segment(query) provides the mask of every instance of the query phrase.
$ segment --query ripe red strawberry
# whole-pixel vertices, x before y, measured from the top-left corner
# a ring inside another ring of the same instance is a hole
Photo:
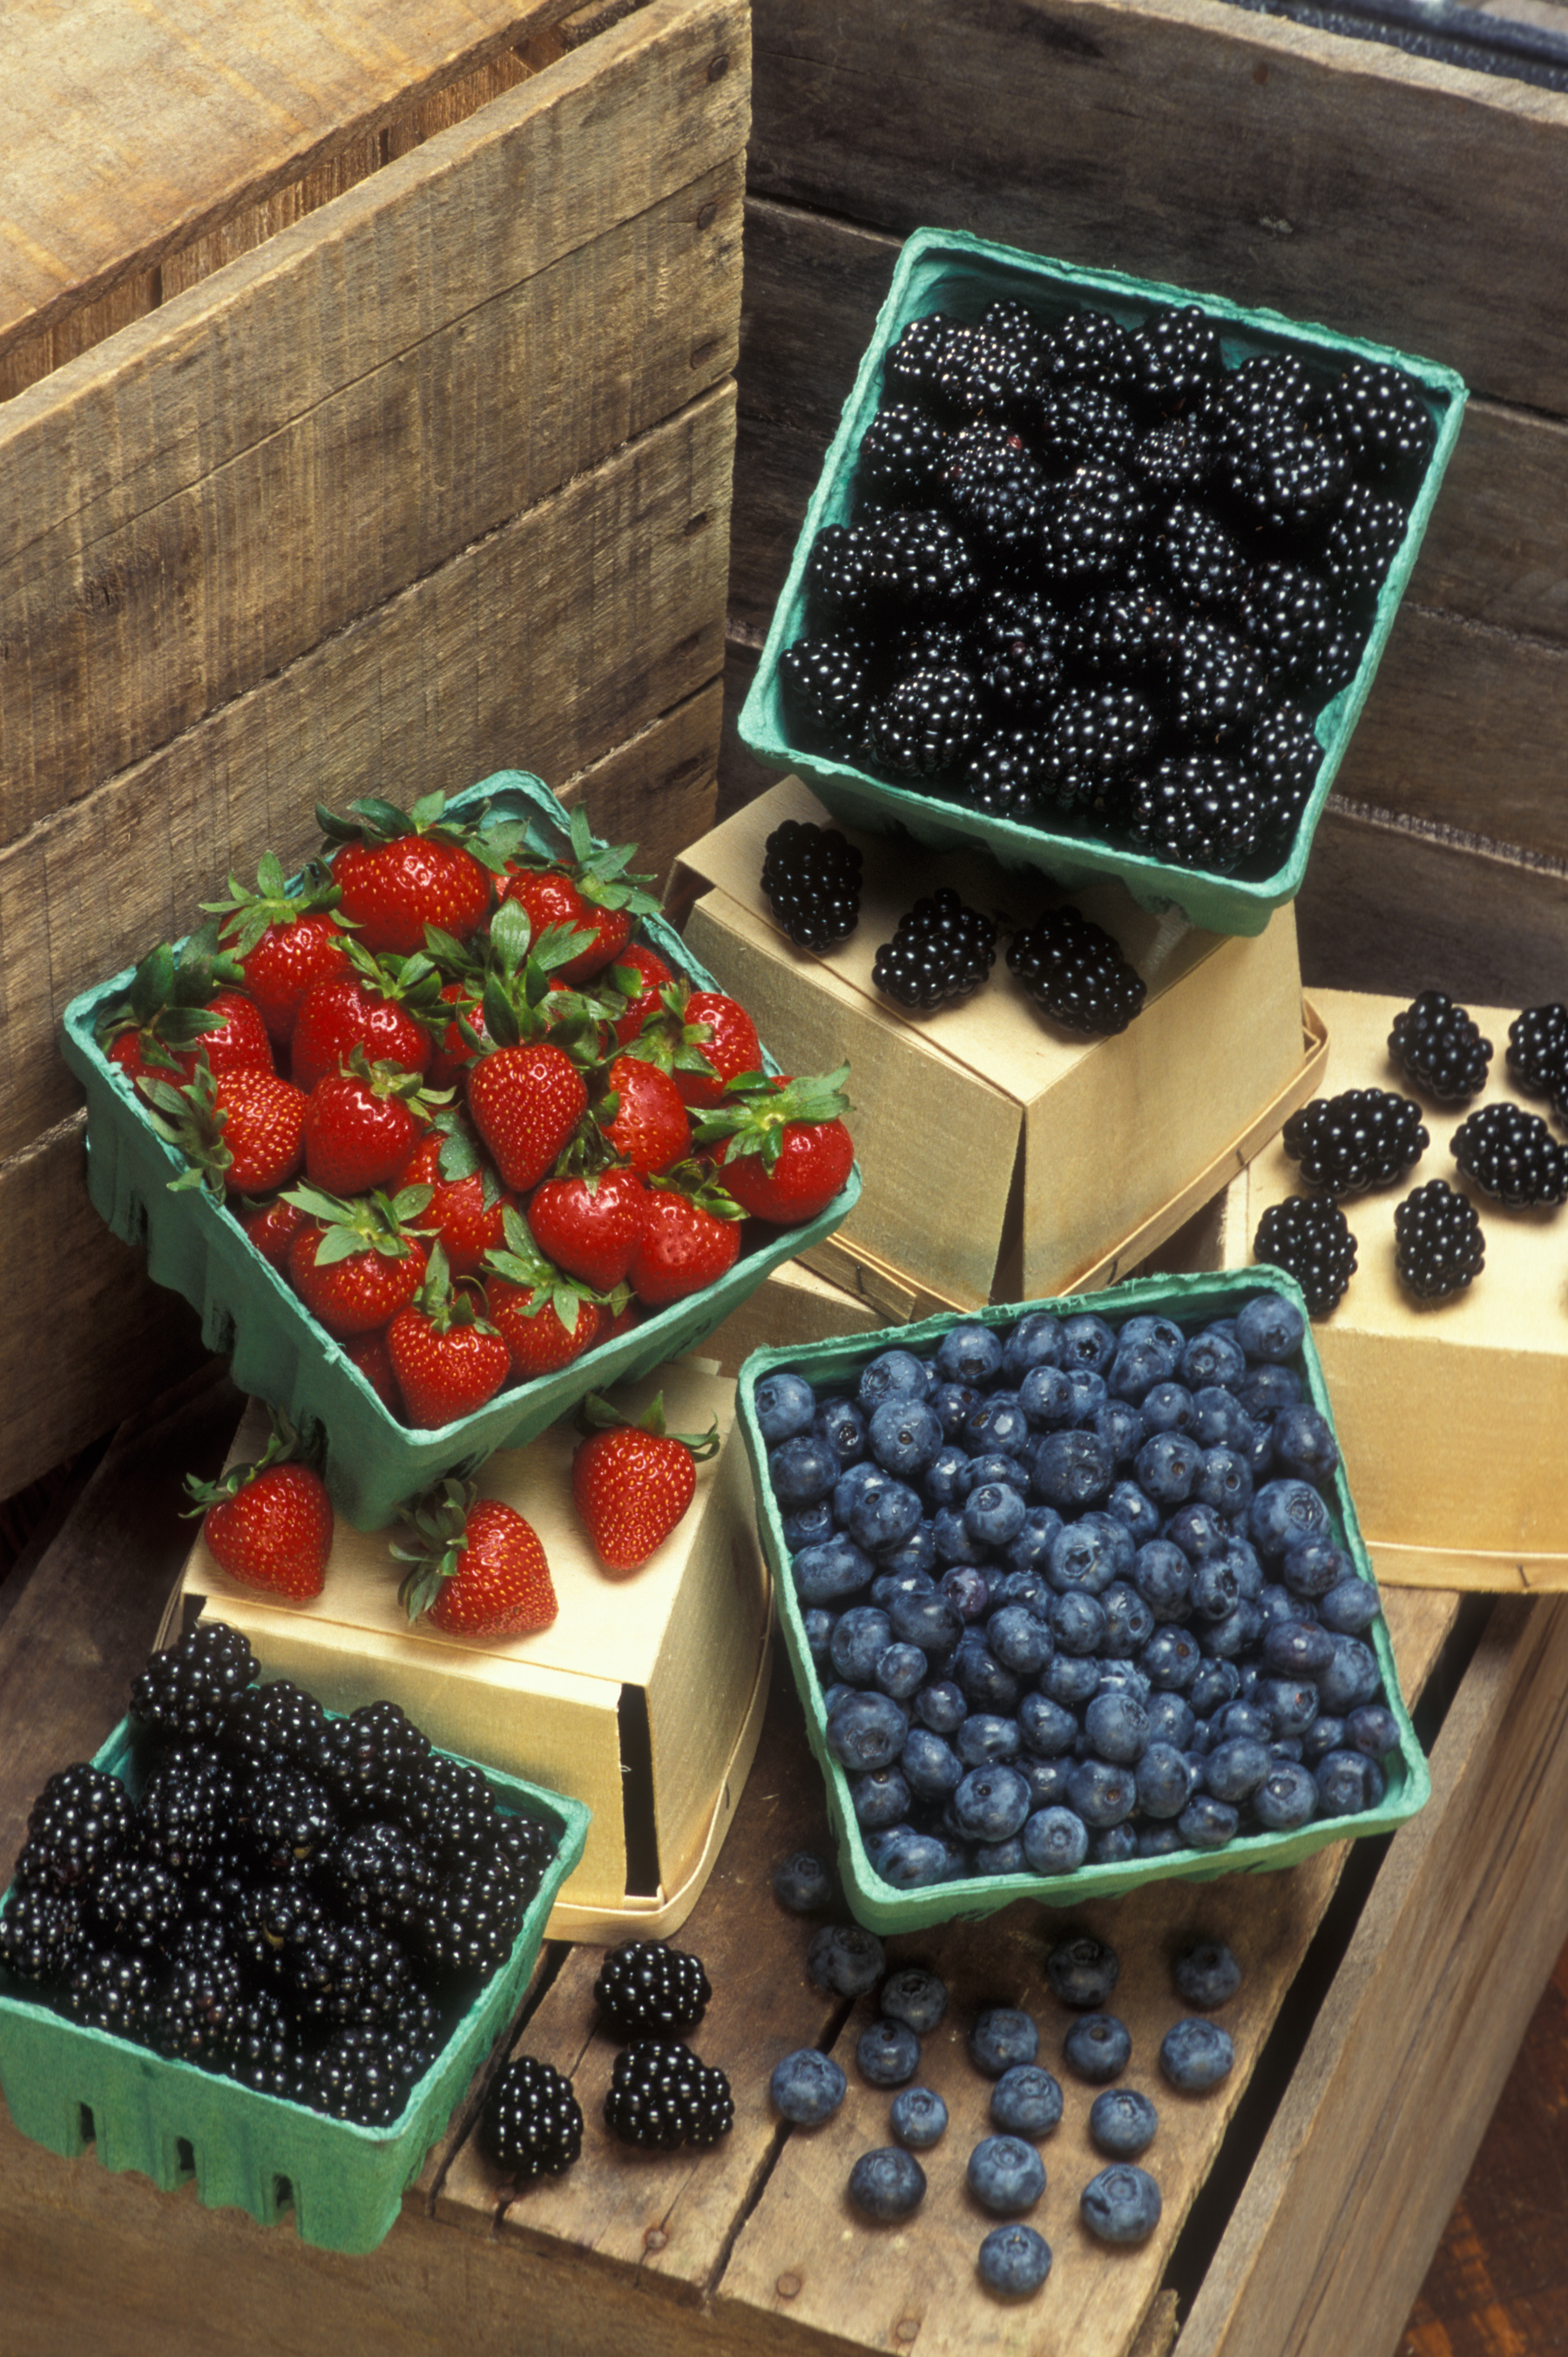
[[[493,1168],[460,1123],[460,1116],[448,1113],[420,1139],[398,1177],[400,1186],[429,1187],[430,1201],[420,1217],[421,1232],[440,1243],[454,1276],[480,1274],[487,1255],[503,1243],[503,1216],[508,1208],[517,1209],[513,1199],[499,1184]]]
[[[406,1005],[360,973],[313,985],[303,1001],[292,1039],[291,1068],[295,1083],[308,1093],[328,1072],[337,1072],[358,1047],[371,1060],[424,1075],[432,1060],[432,1036]]]
[[[282,1195],[269,1201],[242,1209],[239,1213],[241,1225],[252,1244],[269,1264],[282,1272],[286,1268],[287,1254],[295,1235],[306,1222],[306,1213]]]
[[[565,1052],[548,1039],[537,1039],[491,1049],[468,1069],[466,1086],[469,1110],[506,1185],[524,1194],[542,1178],[567,1143],[587,1106],[587,1091],[581,1074]]]
[[[343,1197],[389,1184],[400,1172],[437,1107],[422,1089],[419,1076],[390,1064],[369,1064],[361,1049],[354,1049],[341,1072],[324,1074],[308,1096],[304,1125],[306,1168],[311,1183]]]
[[[195,1510],[203,1512],[203,1535],[215,1562],[234,1581],[288,1601],[305,1601],[322,1593],[335,1524],[330,1500],[318,1473],[287,1455],[297,1440],[286,1420],[274,1414],[273,1434],[263,1454],[253,1464],[231,1468],[215,1484],[188,1477],[186,1485]]]
[[[598,1291],[609,1292],[628,1277],[633,1257],[646,1228],[649,1215],[649,1191],[638,1171],[622,1167],[589,1176],[545,1180],[534,1191],[529,1203],[529,1220],[536,1243],[550,1260]]]
[[[665,1433],[661,1394],[635,1424],[622,1417],[600,1396],[591,1394],[584,1403],[583,1420],[591,1429],[575,1451],[572,1471],[573,1501],[603,1566],[621,1574],[640,1568],[668,1538],[688,1511],[695,1492],[695,1460],[715,1455],[719,1445],[716,1419],[705,1436],[675,1436]]]
[[[332,878],[339,892],[342,916],[357,927],[360,939],[371,951],[407,955],[425,949],[425,928],[431,925],[462,942],[479,928],[490,907],[490,874],[467,846],[472,831],[443,822],[444,796],[424,798],[408,815],[386,802],[366,799],[349,804],[358,820],[343,819],[317,805],[317,818],[327,837],[339,845],[332,861]]]
[[[464,1071],[480,1051],[465,1039],[459,1024],[465,1020],[484,1041],[487,1036],[479,997],[473,985],[456,980],[444,986],[440,994],[441,1000],[455,1012],[436,1035],[428,1073],[430,1086],[436,1088],[455,1087],[460,1081]]]
[[[725,1275],[739,1256],[741,1211],[721,1189],[704,1185],[694,1195],[661,1186],[650,1191],[649,1222],[628,1274],[633,1291],[644,1305],[652,1308],[685,1297]]]
[[[491,1318],[509,1346],[514,1379],[524,1382],[567,1365],[595,1346],[602,1334],[608,1313],[586,1287],[567,1276],[541,1252],[527,1222],[512,1208],[504,1214],[505,1247],[490,1253],[486,1266],[487,1294]]]
[[[385,1327],[416,1296],[427,1272],[424,1244],[404,1224],[424,1206],[424,1189],[409,1189],[392,1199],[377,1193],[349,1202],[303,1186],[293,1198],[309,1218],[290,1247],[286,1271],[290,1284],[319,1323],[337,1339],[345,1340]]]
[[[229,899],[203,906],[223,920],[222,935],[240,965],[246,989],[256,1001],[273,1044],[281,1050],[288,1045],[303,998],[313,985],[349,970],[343,931],[331,912],[338,899],[338,890],[314,862],[298,888],[291,890],[276,855],[268,851],[258,865],[257,889],[253,894],[231,875]]]
[[[217,991],[199,1011],[211,1020],[193,1046],[172,1049],[159,1036],[157,1026],[124,1030],[113,1039],[106,1053],[134,1080],[145,1073],[165,1077],[175,1071],[184,1082],[191,1079],[203,1056],[216,1074],[248,1069],[270,1072],[275,1070],[271,1043],[257,1006],[242,990],[229,988]]]
[[[584,931],[592,938],[555,968],[562,981],[572,984],[600,972],[616,960],[628,942],[636,918],[656,911],[659,901],[640,888],[643,881],[627,873],[636,845],[594,846],[585,811],[579,806],[570,817],[572,859],[553,862],[520,856],[500,888],[502,899],[525,908],[536,940],[553,926]]]
[[[411,1566],[399,1590],[411,1621],[426,1613],[432,1626],[449,1635],[510,1637],[537,1633],[553,1623],[559,1609],[542,1545],[531,1524],[503,1501],[478,1498],[476,1485],[449,1478],[413,1507],[399,1510],[409,1537],[391,1549],[394,1556]]]
[[[289,1184],[304,1165],[304,1094],[275,1072],[244,1068],[217,1076],[203,1063],[185,1088],[145,1076],[139,1084],[153,1128],[184,1155],[190,1168],[171,1184],[176,1190],[205,1185],[210,1192],[242,1196],[266,1196]]]
[[[610,1098],[600,1107],[599,1121],[609,1142],[632,1168],[648,1175],[662,1172],[690,1156],[692,1140],[691,1128],[679,1089],[667,1072],[630,1053],[614,1057],[606,1076],[615,1110],[606,1118]]]
[[[502,1387],[512,1371],[509,1346],[496,1327],[479,1316],[472,1298],[452,1286],[445,1257],[438,1244],[430,1254],[426,1277],[413,1301],[390,1319],[386,1342],[408,1422],[418,1429],[436,1429],[477,1411]]]
[[[675,979],[666,962],[645,945],[632,942],[618,954],[602,980],[612,982],[629,1000],[624,1013],[614,1021],[613,1028],[618,1044],[624,1047],[639,1035],[646,1023],[660,1012],[662,992],[672,985]]]
[[[717,992],[693,992],[686,997],[682,1012],[688,1036],[710,1071],[708,1074],[676,1066],[672,1077],[684,1103],[690,1107],[712,1107],[722,1102],[726,1084],[738,1074],[762,1071],[762,1052],[756,1028],[746,1011],[735,999]]]
[[[346,1341],[343,1346],[345,1356],[365,1379],[382,1404],[395,1416],[402,1417],[403,1405],[385,1334],[383,1329]]]
[[[794,1226],[811,1221],[827,1208],[848,1181],[854,1158],[854,1143],[840,1115],[850,1108],[841,1091],[848,1066],[832,1075],[799,1080],[785,1076],[732,1083],[721,1106],[698,1115],[695,1129],[703,1145],[722,1140],[715,1156],[724,1185],[747,1213],[777,1226]]]

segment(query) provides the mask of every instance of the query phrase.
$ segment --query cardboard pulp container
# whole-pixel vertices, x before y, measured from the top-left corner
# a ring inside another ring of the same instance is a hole
[[[1337,1841],[1391,1831],[1422,1807],[1432,1790],[1427,1764],[1402,1696],[1387,1628],[1380,1615],[1365,1636],[1377,1653],[1387,1702],[1400,1727],[1399,1750],[1386,1761],[1387,1786],[1380,1806],[1351,1816],[1316,1820],[1294,1833],[1241,1835],[1220,1852],[1178,1851],[1163,1857],[1086,1865],[1071,1874],[1047,1878],[1027,1873],[972,1878],[904,1892],[883,1881],[867,1857],[844,1771],[827,1747],[827,1712],[790,1574],[790,1555],[768,1473],[768,1448],[757,1426],[755,1388],[771,1371],[789,1367],[822,1394],[853,1393],[861,1368],[882,1350],[894,1346],[929,1356],[955,1319],[948,1315],[865,1337],[755,1353],[741,1372],[738,1413],[753,1471],[762,1543],[773,1572],[785,1644],[804,1709],[808,1738],[823,1773],[846,1900],[855,1919],[877,1932],[916,1932],[956,1917],[983,1918],[1026,1897],[1053,1907],[1086,1904],[1170,1878],[1198,1880],[1286,1867]],[[1138,1313],[1162,1313],[1190,1331],[1238,1311],[1244,1300],[1262,1289],[1282,1292],[1304,1309],[1299,1287],[1277,1268],[1249,1269],[1185,1276],[1157,1275],[1079,1297],[987,1308],[977,1313],[981,1322],[1003,1330],[1033,1309],[1100,1315],[1114,1324]],[[1360,1534],[1344,1465],[1324,1491],[1334,1532],[1360,1577],[1375,1585],[1375,1575]],[[1329,1394],[1309,1327],[1298,1365],[1310,1401],[1333,1426]]]
[[[1037,873],[1000,870],[984,852],[946,853],[851,831],[865,859],[859,927],[825,958],[795,947],[774,920],[759,884],[766,838],[786,818],[823,823],[829,813],[799,780],[785,780],[684,853],[671,879],[671,904],[692,951],[748,1006],[788,1071],[819,1071],[850,1061],[850,1123],[866,1167],[863,1195],[832,1239],[808,1239],[797,1249],[808,1267],[870,1302],[883,1321],[1101,1285],[1133,1268],[1230,1178],[1316,1088],[1325,1047],[1321,1025],[1302,998],[1293,911],[1282,908],[1260,936],[1234,937],[1197,931],[1174,913],[1157,919],[1110,880],[1077,896],[1077,905],[1114,937],[1148,985],[1144,1007],[1122,1034],[1107,1039],[1069,1032],[1043,1017],[1004,965],[1005,935],[1064,897]],[[875,953],[915,899],[945,883],[999,921],[998,958],[989,979],[967,1000],[923,1017],[908,1014],[872,985]]]
[[[1475,1006],[1468,1009],[1494,1050],[1486,1088],[1468,1103],[1442,1107],[1405,1082],[1386,1049],[1392,1019],[1410,1001],[1359,993],[1324,992],[1318,997],[1330,1029],[1329,1056],[1316,1094],[1378,1086],[1420,1101],[1432,1143],[1399,1184],[1342,1203],[1358,1247],[1358,1267],[1341,1304],[1312,1330],[1333,1394],[1341,1446],[1380,1576],[1389,1582],[1492,1590],[1564,1591],[1568,1578],[1568,1208],[1509,1210],[1490,1200],[1459,1172],[1449,1148],[1462,1120],[1479,1105],[1506,1099],[1549,1118],[1547,1103],[1520,1091],[1505,1067],[1508,1028],[1518,1010]],[[1442,1178],[1476,1203],[1485,1238],[1485,1268],[1465,1293],[1424,1308],[1400,1285],[1394,1266],[1393,1214],[1399,1201],[1432,1178]],[[1218,1252],[1228,1267],[1250,1262],[1259,1221],[1267,1206],[1304,1190],[1298,1168],[1276,1139],[1229,1189]]]
[[[551,1937],[590,1940],[667,1936],[683,1921],[706,1881],[751,1765],[766,1696],[770,1620],[769,1577],[757,1544],[744,1449],[733,1437],[735,1386],[688,1360],[612,1395],[635,1413],[661,1390],[668,1430],[701,1433],[716,1416],[723,1439],[719,1457],[698,1465],[695,1500],[680,1525],[640,1571],[614,1578],[601,1568],[572,1507],[569,1467],[577,1435],[569,1423],[553,1426],[525,1448],[492,1455],[478,1478],[481,1492],[515,1505],[541,1536],[561,1609],[551,1629],[510,1640],[447,1637],[423,1620],[411,1626],[396,1594],[403,1567],[387,1551],[398,1529],[364,1533],[338,1524],[322,1596],[304,1605],[281,1605],[229,1580],[199,1538],[184,1568],[171,1614],[225,1621],[246,1634],[267,1678],[289,1677],[342,1713],[383,1696],[396,1702],[436,1743],[571,1796],[593,1815],[580,1862],[551,1913]],[[245,1460],[265,1427],[253,1405],[231,1455]]]
[[[432,2144],[440,2136],[481,2060],[510,2023],[529,1984],[556,1895],[582,1852],[588,1812],[575,1800],[488,1770],[502,1812],[540,1817],[559,1833],[559,1849],[524,1917],[510,1955],[487,1982],[429,2069],[411,2089],[402,2115],[382,2128],[342,2121],[59,2015],[0,1969],[0,2088],[17,2130],[59,2155],[73,2158],[91,2147],[103,2167],[140,2171],[166,2192],[191,2179],[204,2207],[237,2207],[267,2226],[292,2212],[299,2240],[333,2252],[365,2253],[388,2233]],[[117,1776],[136,1797],[145,1778],[135,1728],[124,1719],[98,1753],[94,1764]]]

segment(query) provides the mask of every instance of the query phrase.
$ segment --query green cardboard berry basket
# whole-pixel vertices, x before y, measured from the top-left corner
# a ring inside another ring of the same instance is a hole
[[[1466,387],[1455,371],[1424,359],[1187,289],[1054,261],[961,232],[927,228],[908,239],[808,509],[739,726],[742,740],[765,766],[799,773],[841,822],[874,833],[902,832],[937,849],[983,846],[1005,867],[1036,867],[1070,888],[1110,876],[1119,877],[1138,905],[1158,913],[1174,905],[1197,927],[1237,935],[1261,932],[1274,909],[1294,898],[1302,886],[1315,829],[1378,667],[1462,422]],[[1399,550],[1388,570],[1356,675],[1316,716],[1322,759],[1287,859],[1273,876],[1254,878],[1212,875],[1161,861],[1101,839],[1068,821],[1032,826],[972,811],[814,750],[792,721],[781,693],[779,657],[807,627],[806,564],[819,530],[852,521],[858,446],[879,404],[884,357],[910,320],[939,311],[972,322],[1000,297],[1020,300],[1048,321],[1082,308],[1101,309],[1133,328],[1163,305],[1195,305],[1215,323],[1228,367],[1262,353],[1294,353],[1319,366],[1355,359],[1393,366],[1415,380],[1433,414],[1437,436]]]
[[[103,2167],[140,2171],[166,2192],[194,2178],[198,2200],[209,2208],[233,2207],[269,2225],[293,2212],[299,2240],[328,2250],[359,2255],[374,2249],[387,2235],[412,2185],[483,2059],[509,2026],[522,2003],[556,1895],[582,1856],[591,1813],[581,1803],[488,1768],[480,1768],[504,1813],[539,1816],[559,1833],[559,1847],[520,1929],[510,1957],[488,1980],[393,2123],[373,2128],[334,2118],[67,2018],[21,1992],[28,1986],[0,1969],[0,2089],[17,2131],[63,2158],[76,2158],[91,2147]],[[128,1718],[111,1734],[92,1763],[122,1779],[135,1797],[143,1787],[142,1746]]]
[[[1400,1733],[1399,1750],[1385,1764],[1387,1785],[1380,1805],[1355,1815],[1319,1819],[1294,1833],[1243,1835],[1219,1851],[1184,1851],[1155,1858],[1084,1866],[1069,1875],[981,1877],[905,1891],[882,1880],[867,1855],[851,1802],[847,1777],[826,1746],[826,1714],[789,1569],[790,1556],[767,1473],[768,1449],[756,1423],[755,1386],[775,1369],[796,1371],[820,1392],[852,1386],[866,1361],[893,1346],[928,1355],[952,1324],[976,1322],[1004,1329],[1035,1309],[1069,1316],[1090,1311],[1115,1322],[1133,1314],[1161,1312],[1190,1332],[1213,1318],[1233,1315],[1246,1298],[1266,1289],[1281,1292],[1305,1315],[1305,1304],[1294,1279],[1273,1268],[1252,1267],[1211,1275],[1137,1279],[1101,1293],[952,1314],[857,1337],[755,1352],[742,1365],[737,1414],[753,1470],[761,1539],[771,1571],[787,1651],[804,1710],[807,1735],[824,1778],[845,1899],[856,1920],[876,1932],[917,1932],[948,1920],[983,1918],[1026,1897],[1054,1907],[1112,1897],[1166,1878],[1202,1879],[1292,1866],[1322,1846],[1349,1838],[1388,1833],[1416,1812],[1430,1796],[1429,1770],[1402,1695],[1386,1625],[1380,1616],[1368,1633]],[[1334,1530],[1360,1578],[1377,1585],[1341,1466],[1325,1494]],[[1309,1399],[1332,1426],[1332,1411],[1309,1326],[1299,1360]]]
[[[275,1269],[252,1247],[233,1216],[204,1190],[170,1193],[170,1183],[187,1167],[181,1155],[156,1134],[131,1082],[97,1047],[97,1023],[127,993],[129,969],[78,996],[64,1011],[62,1050],[87,1093],[88,1189],[94,1206],[122,1242],[145,1247],[153,1281],[180,1293],[200,1313],[205,1346],[230,1360],[238,1387],[285,1410],[304,1436],[324,1445],[324,1473],[336,1510],[358,1528],[377,1529],[392,1520],[398,1505],[446,1474],[471,1470],[498,1448],[521,1448],[576,1407],[587,1392],[639,1377],[697,1344],[746,1298],[776,1266],[826,1237],[850,1213],[861,1192],[858,1165],[834,1201],[811,1222],[785,1230],[747,1222],[740,1259],[719,1281],[660,1310],[556,1372],[507,1387],[474,1414],[440,1427],[416,1431],[400,1422]],[[549,789],[532,774],[500,771],[450,799],[459,816],[488,802],[499,818],[525,821],[531,844],[553,853],[567,849],[568,814]],[[655,916],[641,920],[635,933],[699,990],[719,989],[671,927]]]

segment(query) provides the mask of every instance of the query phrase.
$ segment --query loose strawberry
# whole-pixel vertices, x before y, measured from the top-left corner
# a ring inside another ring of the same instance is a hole
[[[475,830],[445,819],[445,797],[438,793],[420,798],[409,814],[382,801],[363,798],[349,805],[355,818],[342,818],[317,804],[317,817],[328,842],[338,845],[332,862],[332,877],[340,893],[342,915],[358,928],[360,938],[371,951],[407,954],[425,949],[426,927],[436,927],[463,942],[478,929],[490,908],[490,871],[475,852]]]
[[[529,1204],[529,1222],[540,1249],[564,1270],[601,1292],[608,1292],[626,1279],[649,1219],[649,1191],[638,1171],[619,1167],[585,1176],[547,1179],[535,1189]]]
[[[419,1216],[428,1199],[424,1189],[409,1189],[390,1199],[380,1191],[349,1202],[303,1186],[291,1198],[309,1219],[290,1247],[286,1274],[296,1294],[328,1333],[342,1340],[382,1328],[414,1298],[424,1278],[427,1263],[424,1246],[406,1223]]]
[[[573,1501],[603,1566],[624,1574],[642,1566],[677,1527],[695,1494],[695,1462],[716,1454],[719,1445],[716,1418],[705,1436],[675,1436],[665,1432],[661,1394],[636,1423],[623,1417],[599,1395],[590,1394],[584,1403],[581,1421],[589,1432],[575,1451],[572,1471]]]
[[[266,1196],[289,1184],[303,1166],[306,1100],[302,1092],[276,1073],[244,1068],[218,1076],[202,1061],[187,1087],[145,1076],[139,1083],[152,1127],[186,1157],[189,1168],[169,1184],[174,1191],[204,1187],[212,1194]]]
[[[508,1344],[494,1326],[480,1316],[471,1297],[452,1285],[444,1254],[437,1244],[430,1253],[426,1276],[413,1302],[392,1318],[387,1329],[387,1346],[409,1423],[421,1430],[441,1427],[477,1411],[502,1387],[512,1370]]]
[[[688,1180],[684,1186],[660,1184],[650,1191],[649,1222],[628,1274],[633,1291],[644,1305],[653,1308],[690,1296],[725,1275],[739,1256],[741,1211],[739,1206],[718,1186]]]
[[[203,1538],[219,1566],[235,1582],[291,1602],[303,1602],[322,1593],[335,1523],[330,1500],[318,1473],[293,1455],[298,1440],[287,1420],[274,1411],[272,1434],[262,1456],[252,1464],[231,1468],[215,1484],[188,1477],[186,1487],[194,1503],[188,1512],[203,1513]]]
[[[429,1187],[430,1203],[421,1217],[421,1231],[441,1244],[454,1276],[477,1275],[481,1270],[487,1254],[503,1243],[503,1213],[515,1200],[499,1184],[495,1169],[463,1124],[461,1114],[456,1111],[438,1115],[435,1125],[421,1138],[398,1177],[400,1184]]]
[[[731,1082],[720,1107],[697,1114],[693,1129],[703,1146],[719,1142],[716,1157],[725,1186],[747,1213],[777,1226],[795,1226],[814,1219],[831,1204],[848,1181],[854,1158],[854,1143],[840,1115],[851,1109],[841,1090],[849,1071],[846,1065],[833,1074],[803,1080],[782,1076],[768,1080],[759,1073]]]
[[[616,1056],[606,1073],[609,1092],[597,1110],[597,1118],[610,1144],[632,1168],[649,1176],[665,1170],[690,1156],[692,1139],[691,1127],[680,1092],[671,1076],[630,1053]]]
[[[246,990],[255,999],[273,1044],[281,1050],[288,1046],[304,996],[317,983],[332,980],[349,970],[343,931],[334,913],[339,892],[317,862],[312,862],[300,884],[291,888],[275,853],[268,851],[258,863],[257,891],[251,892],[231,875],[229,899],[202,906],[222,920],[221,934],[240,966]]]
[[[431,1024],[439,1019],[441,977],[424,956],[382,963],[351,942],[347,952],[353,972],[314,985],[305,996],[292,1038],[291,1070],[295,1082],[308,1093],[327,1073],[338,1071],[357,1047],[368,1059],[424,1075],[428,1071],[433,1051]]]
[[[501,888],[502,898],[525,907],[537,935],[557,925],[581,930],[591,937],[559,970],[563,980],[573,983],[597,974],[615,960],[628,942],[636,918],[657,911],[659,901],[641,888],[647,879],[627,874],[636,845],[594,847],[585,811],[579,805],[571,817],[571,861],[556,863],[544,855],[521,849]]]
[[[574,1282],[541,1253],[526,1222],[514,1209],[505,1214],[506,1246],[489,1254],[485,1271],[489,1314],[510,1350],[513,1378],[521,1383],[554,1372],[583,1355],[601,1338],[609,1310],[587,1286]]]
[[[756,1028],[746,1011],[735,999],[717,992],[689,992],[680,1003],[688,1041],[694,1045],[706,1071],[699,1071],[677,1062],[671,1076],[687,1107],[712,1107],[722,1102],[726,1085],[739,1075],[762,1071],[762,1052]]]
[[[398,1591],[412,1621],[425,1613],[432,1626],[449,1635],[504,1637],[535,1634],[553,1623],[559,1609],[542,1545],[528,1521],[501,1501],[478,1498],[475,1484],[448,1478],[413,1506],[399,1511],[408,1536],[391,1549],[395,1558],[411,1566]]]
[[[441,1103],[421,1088],[420,1076],[390,1064],[369,1064],[362,1049],[355,1048],[341,1071],[324,1075],[308,1096],[304,1125],[306,1168],[312,1184],[344,1197],[390,1184],[398,1175]]]
[[[660,1012],[663,991],[673,985],[675,978],[665,961],[642,943],[632,942],[617,954],[607,973],[601,971],[600,983],[608,982],[628,1000],[624,1012],[616,1017],[613,1027],[618,1044],[627,1046],[638,1036],[647,1022]]]

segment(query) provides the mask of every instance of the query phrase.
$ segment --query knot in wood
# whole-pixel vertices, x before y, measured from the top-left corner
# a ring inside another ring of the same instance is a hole
[[[787,2271],[777,2279],[776,2289],[779,2296],[784,2298],[793,2298],[800,2291],[802,2280],[800,2275]]]
[[[894,2336],[899,2342],[907,2345],[913,2342],[918,2336],[920,2327],[920,2319],[907,2317],[898,2320],[894,2327]]]
[[[669,2237],[665,2230],[657,2225],[647,2229],[644,2237],[644,2248],[650,2252],[660,2252],[667,2246]]]
[[[711,59],[707,69],[707,78],[710,82],[715,82],[725,76],[729,67],[729,59],[726,53],[718,53]]]

